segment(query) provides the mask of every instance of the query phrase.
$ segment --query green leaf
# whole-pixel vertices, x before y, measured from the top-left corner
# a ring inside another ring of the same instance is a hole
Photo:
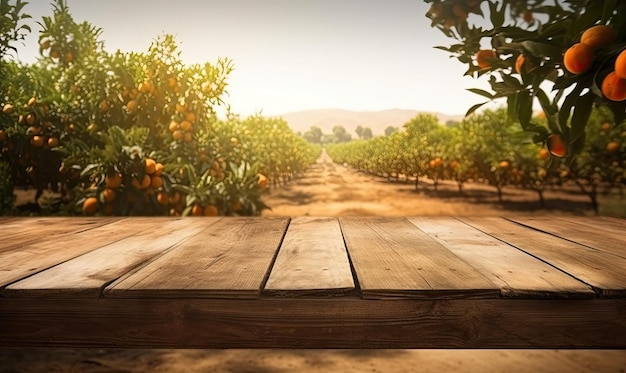
[[[466,89],[473,93],[483,96],[487,98],[492,99],[494,98],[494,95],[491,93],[481,89],[473,88]]]
[[[589,91],[579,99],[574,109],[573,116],[571,122],[571,126],[570,143],[573,144],[581,138],[584,138],[585,134],[585,129],[593,108],[593,104],[595,99],[595,95],[590,91]]]
[[[487,101],[485,102],[473,105],[470,109],[469,108],[465,115],[466,117],[470,115],[485,104],[489,102],[490,101]]]
[[[526,130],[528,129],[530,124],[530,120],[532,116],[532,110],[533,98],[529,91],[520,91],[518,94],[517,103],[518,107],[517,110],[518,114],[518,118],[522,127]]]

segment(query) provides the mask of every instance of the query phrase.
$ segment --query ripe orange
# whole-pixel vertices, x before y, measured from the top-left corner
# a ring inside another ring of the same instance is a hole
[[[213,205],[207,205],[204,209],[204,216],[218,216],[219,213],[217,207]]]
[[[169,131],[172,132],[173,132],[180,129],[180,127],[179,123],[175,121],[171,121],[168,127]]]
[[[193,139],[193,135],[189,132],[185,132],[183,135],[183,140],[186,142],[191,142]]]
[[[14,106],[11,104],[5,104],[3,107],[3,113],[8,114],[12,114],[14,109]]]
[[[476,61],[478,66],[482,69],[487,69],[491,67],[491,60],[497,58],[495,51],[491,50],[487,50],[485,49],[483,50],[479,50],[475,55]]]
[[[505,160],[504,160],[499,163],[499,167],[503,169],[508,169],[510,165],[509,161]]]
[[[620,145],[615,141],[611,141],[607,144],[606,148],[607,152],[612,153],[619,151],[620,147]]]
[[[133,178],[131,183],[133,187],[139,190],[147,189],[151,184],[151,178],[150,176],[146,174],[140,182],[137,178]]]
[[[92,215],[96,213],[98,210],[98,202],[96,198],[94,197],[88,197],[84,202],[82,208],[83,213],[88,215]]]
[[[41,147],[44,145],[45,141],[44,137],[36,135],[35,135],[30,141],[33,146],[37,147]]]
[[[617,35],[615,31],[612,27],[605,25],[597,25],[589,28],[584,32],[581,36],[580,42],[594,49],[599,48],[604,48],[612,44],[615,40]]]
[[[150,175],[154,173],[156,168],[156,162],[155,160],[150,158],[146,158],[145,161],[145,173]]]
[[[29,135],[36,135],[40,134],[41,130],[41,128],[36,126],[31,126],[26,130],[26,134]]]
[[[27,124],[31,126],[33,126],[36,122],[36,116],[32,113],[28,113],[25,118]]]
[[[173,88],[177,86],[178,84],[176,78],[172,77],[168,77],[168,86],[171,88]]]
[[[554,156],[561,158],[567,156],[568,151],[567,147],[565,143],[560,135],[555,133],[550,135],[547,140],[547,147],[550,153]]]
[[[547,148],[542,148],[539,150],[538,157],[538,158],[542,160],[546,160],[549,158],[550,154],[550,153]]]
[[[176,130],[172,132],[172,136],[174,140],[181,140],[183,137],[183,132],[180,130]]]
[[[105,178],[105,184],[107,188],[115,189],[120,187],[122,182],[122,175],[118,173],[115,173],[111,175],[107,175]]]
[[[626,79],[626,50],[623,50],[618,56],[615,62],[614,67],[615,72],[620,78],[625,79]]]
[[[193,216],[204,216],[204,211],[203,207],[198,204],[197,204],[192,207],[191,214]]]
[[[160,176],[162,173],[164,169],[164,165],[161,163],[156,163],[155,168],[154,176]]]
[[[48,144],[49,148],[55,148],[59,146],[60,144],[60,140],[56,137],[50,137],[48,140]]]
[[[601,124],[601,130],[605,132],[609,132],[612,128],[612,124],[608,122],[605,122]]]
[[[110,108],[110,106],[107,100],[102,100],[99,105],[100,110],[104,112],[108,111]]]
[[[174,192],[169,198],[169,203],[171,204],[175,204],[179,202],[181,198],[181,196],[179,192]]]
[[[150,186],[155,189],[160,188],[163,184],[163,179],[159,176],[154,176],[152,177],[151,178],[151,182]]]
[[[169,201],[169,198],[166,192],[162,191],[157,194],[157,202],[163,206],[168,205]]]
[[[193,124],[196,122],[196,114],[193,112],[187,112],[185,115],[185,119]]]
[[[29,106],[33,106],[35,105],[37,101],[36,97],[32,97],[28,100],[27,105]]]
[[[587,45],[582,43],[576,43],[569,48],[565,53],[563,57],[563,62],[565,67],[570,73],[575,74],[580,74],[588,71],[591,67],[594,61],[593,49]]]
[[[606,76],[602,81],[601,90],[605,97],[610,100],[615,101],[621,101],[626,100],[626,79],[621,78],[613,71]]]
[[[148,81],[143,81],[145,82],[140,83],[137,89],[138,89],[138,91],[145,94],[151,92],[153,89],[152,83]]]
[[[182,129],[184,131],[189,131],[192,127],[193,126],[191,122],[187,120],[185,120],[180,123],[180,129]]]
[[[3,129],[1,129],[0,132],[0,142],[5,141],[8,137],[8,136],[5,130]]]
[[[129,112],[134,112],[137,108],[137,101],[133,99],[129,101],[128,102],[126,106],[126,107]]]
[[[105,188],[102,192],[102,198],[104,202],[112,202],[116,197],[116,193],[115,189],[109,188]]]

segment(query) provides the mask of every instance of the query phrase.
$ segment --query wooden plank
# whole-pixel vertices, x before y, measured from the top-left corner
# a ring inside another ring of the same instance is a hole
[[[499,286],[503,297],[557,298],[587,298],[596,296],[593,290],[587,285],[543,262],[507,244],[471,227],[464,223],[449,217],[417,217],[409,219],[412,223],[438,241],[448,249],[484,274],[493,282]]]
[[[402,218],[358,217],[339,218],[348,250],[364,298],[404,297],[425,298],[462,298],[499,297],[500,289],[478,271],[462,260],[425,233],[419,230],[407,220]]]
[[[626,348],[626,299],[549,300],[527,299],[502,299],[420,300],[412,299],[368,300],[351,297],[319,298],[271,298],[254,299],[167,299],[149,298],[127,299],[96,298],[66,299],[0,298],[0,346],[7,347],[27,346],[32,347],[199,348],[496,348]]]
[[[229,218],[218,221],[208,229],[193,236],[177,247],[130,275],[124,276],[105,289],[104,296],[112,297],[258,297],[285,232],[289,218]]]
[[[0,253],[0,288],[51,267],[116,241],[132,235],[144,229],[158,225],[156,218],[135,218],[131,220],[121,219],[109,224],[103,225],[95,228],[49,238],[42,235],[36,242],[20,245],[16,249]]]
[[[104,225],[120,219],[116,218],[89,217],[85,218],[81,217],[45,217],[41,218],[6,218],[0,225],[0,230],[3,239],[0,242],[0,253],[29,245],[40,240],[44,237],[47,239],[52,239],[65,234],[72,234],[77,233]]]
[[[480,230],[536,257],[592,286],[596,292],[603,296],[610,297],[617,297],[626,296],[626,259],[606,252],[593,249],[516,223],[511,221],[499,218],[478,217],[476,218],[461,218],[459,219]],[[602,240],[602,236],[595,236],[597,240]]]
[[[570,218],[564,217],[518,217],[509,219],[535,229],[602,251],[616,255],[626,260],[626,220],[624,220],[622,225],[608,223],[597,219],[591,218],[574,217]]]
[[[313,217],[298,217],[291,220],[286,234],[264,290],[268,294],[289,296],[314,295],[320,296],[344,294],[354,290],[355,286],[339,223],[336,218]]]
[[[6,287],[2,293],[5,296],[39,297],[50,296],[66,297],[70,296],[88,296],[95,297],[99,296],[103,287],[124,274],[157,255],[173,247],[186,239],[211,225],[215,220],[207,223],[192,219],[151,220],[154,224],[137,231],[134,235],[124,238],[72,259],[20,281]]]

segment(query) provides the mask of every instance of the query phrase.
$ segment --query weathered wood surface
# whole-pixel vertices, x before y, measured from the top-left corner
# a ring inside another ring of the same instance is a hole
[[[626,219],[568,217],[462,218],[436,217],[388,218],[373,217],[299,218],[73,218],[1,219],[0,232],[6,239],[0,243],[0,346],[184,347],[205,348],[270,347],[322,348],[626,348],[626,275],[625,242]]]

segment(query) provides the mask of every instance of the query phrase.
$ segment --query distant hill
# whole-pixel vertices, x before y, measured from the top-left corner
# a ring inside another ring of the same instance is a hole
[[[276,116],[283,118],[295,132],[305,133],[312,126],[316,126],[321,128],[323,133],[330,134],[334,126],[341,125],[356,139],[355,129],[359,126],[371,128],[374,135],[383,135],[385,130],[389,126],[400,127],[420,113],[429,113],[424,111],[400,109],[392,109],[380,111],[354,111],[338,109],[314,109],[287,113]],[[449,115],[431,112],[436,115],[441,123],[445,124],[448,120],[461,121],[464,115]]]

